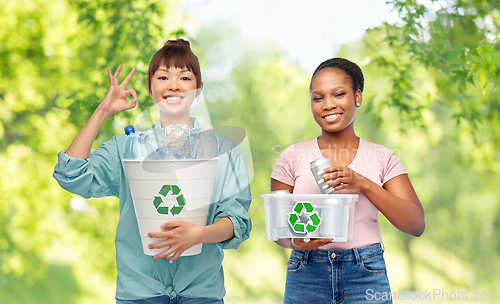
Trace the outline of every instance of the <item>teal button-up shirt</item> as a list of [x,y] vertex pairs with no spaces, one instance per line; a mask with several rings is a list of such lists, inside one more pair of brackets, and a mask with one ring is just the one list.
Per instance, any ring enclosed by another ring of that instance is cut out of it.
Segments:
[[[119,198],[120,216],[115,239],[116,252],[117,278],[116,298],[126,300],[141,299],[164,295],[171,296],[178,294],[184,297],[222,299],[225,294],[222,264],[223,256],[223,249],[237,248],[241,242],[248,238],[251,228],[251,223],[248,212],[251,201],[251,196],[246,166],[243,156],[231,140],[225,136],[217,135],[219,147],[219,157],[209,212],[206,225],[212,224],[222,217],[228,217],[233,223],[235,237],[223,242],[203,244],[202,253],[192,256],[181,256],[178,260],[156,259],[143,253],[134,207],[123,161],[123,150],[126,134],[115,136],[94,151],[84,160],[70,157],[63,151],[58,154],[58,160],[53,176],[63,188],[84,198],[114,196]],[[192,119],[195,126],[190,132],[192,137],[196,136],[201,130],[199,123]],[[163,133],[162,125],[158,122],[154,128]]]

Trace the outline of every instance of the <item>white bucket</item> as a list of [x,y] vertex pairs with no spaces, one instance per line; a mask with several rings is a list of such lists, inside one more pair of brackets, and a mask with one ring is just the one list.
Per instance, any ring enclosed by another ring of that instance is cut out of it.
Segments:
[[[165,251],[169,248],[155,249],[148,249],[148,244],[163,242],[167,238],[150,238],[146,235],[150,232],[159,232],[164,231],[160,227],[163,223],[174,220],[184,220],[199,226],[205,226],[206,224],[218,159],[218,158],[200,160],[196,159],[166,160],[124,160],[127,175],[132,196],[144,253],[151,256]],[[199,254],[202,250],[202,244],[198,244],[183,252],[180,256],[187,256]]]

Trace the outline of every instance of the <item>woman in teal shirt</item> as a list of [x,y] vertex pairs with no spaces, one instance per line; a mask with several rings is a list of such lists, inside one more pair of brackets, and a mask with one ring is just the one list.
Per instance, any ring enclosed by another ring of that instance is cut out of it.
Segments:
[[[67,149],[58,154],[58,162],[54,171],[54,177],[63,188],[84,198],[114,196],[119,198],[120,214],[115,243],[116,249],[117,279],[116,298],[118,303],[223,303],[222,299],[225,294],[222,265],[223,249],[237,248],[240,243],[249,237],[251,223],[248,213],[251,197],[245,162],[241,153],[229,138],[217,134],[219,155],[211,202],[206,227],[197,226],[185,221],[176,221],[174,226],[168,225],[161,228],[172,230],[149,234],[150,237],[169,238],[163,242],[154,244],[151,248],[169,247],[166,252],[153,256],[144,255],[130,190],[123,163],[123,149],[126,138],[124,134],[115,136],[91,153],[91,146],[104,121],[114,114],[136,107],[137,95],[133,89],[124,90],[135,72],[135,67],[120,85],[117,79],[121,70],[121,65],[114,75],[108,70],[110,85],[108,92],[86,124]],[[155,55],[150,63],[147,81],[149,92],[159,107],[161,117],[154,128],[162,133],[167,125],[182,123],[189,125],[191,137],[195,137],[202,129],[195,118],[189,116],[190,105],[201,92],[202,84],[199,63],[186,40],[169,41]],[[199,255],[179,256],[183,251],[198,243],[204,243],[202,251]],[[133,102],[127,103],[126,98],[133,95]]]

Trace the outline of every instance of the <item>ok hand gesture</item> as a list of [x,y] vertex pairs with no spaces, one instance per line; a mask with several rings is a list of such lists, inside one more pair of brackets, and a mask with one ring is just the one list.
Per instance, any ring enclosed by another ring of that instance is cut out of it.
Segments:
[[[135,66],[120,85],[118,82],[118,77],[122,68],[122,65],[120,65],[113,76],[110,68],[108,68],[108,72],[110,83],[109,89],[103,100],[101,102],[98,107],[107,117],[135,107],[137,103],[137,93],[132,89],[125,90],[126,85],[127,85],[133,76],[136,70]],[[134,99],[129,103],[126,102],[127,97],[132,95]]]

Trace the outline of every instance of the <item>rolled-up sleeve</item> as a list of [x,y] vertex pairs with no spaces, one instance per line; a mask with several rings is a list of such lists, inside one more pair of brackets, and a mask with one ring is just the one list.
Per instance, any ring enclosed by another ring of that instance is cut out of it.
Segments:
[[117,141],[115,136],[90,154],[89,158],[85,159],[80,159],[72,157],[66,154],[64,150],[58,154],[58,161],[53,172],[53,176],[62,188],[72,193],[77,194],[85,198],[97,198],[107,196],[118,196],[119,184],[119,177],[118,173],[120,169],[120,157],[118,149]]
[[248,214],[249,207],[252,200],[246,164],[242,155],[237,147],[232,147],[229,151],[220,156],[220,161],[227,162],[223,169],[223,179],[220,185],[222,193],[220,200],[214,203],[217,205],[213,222],[215,222],[221,218],[226,217],[232,221],[234,228],[234,237],[230,239],[220,243],[223,249],[236,249],[240,243],[249,238],[251,227],[251,220]]

